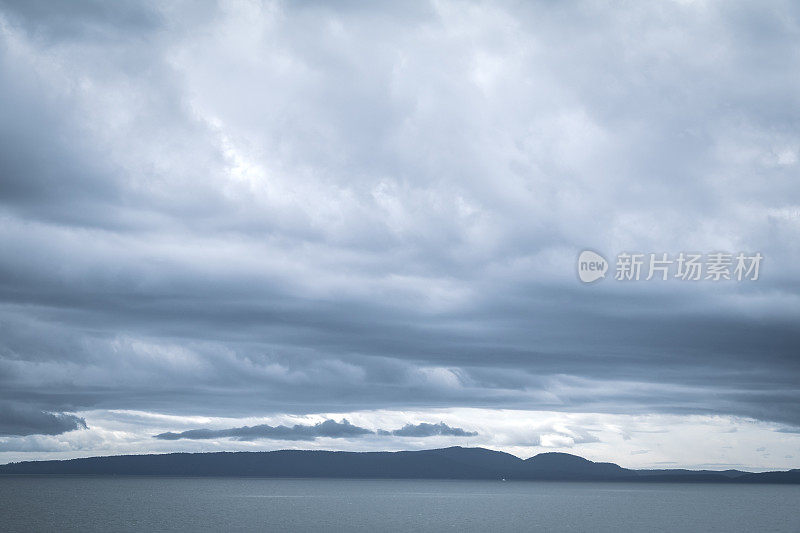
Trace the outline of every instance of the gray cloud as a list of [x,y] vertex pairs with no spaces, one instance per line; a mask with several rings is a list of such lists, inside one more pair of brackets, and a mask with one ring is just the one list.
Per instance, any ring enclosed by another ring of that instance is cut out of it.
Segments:
[[[0,398],[42,413],[97,409],[138,409],[177,414],[242,416],[387,408],[469,406],[623,413],[724,413],[800,425],[799,240],[800,83],[796,77],[798,6],[781,1],[765,9],[747,2],[645,5],[622,11],[588,3],[420,3],[412,9],[380,4],[333,10],[315,3],[199,4],[2,2],[0,6],[0,286]],[[602,251],[759,250],[766,256],[762,279],[752,284],[615,283],[579,287],[573,272],[576,253],[587,246]]]
[[404,437],[419,437],[442,436],[446,436],[469,437],[478,435],[478,432],[467,431],[458,427],[450,427],[442,421],[437,424],[423,423],[415,424],[407,424],[401,428],[392,431],[380,430],[377,432],[382,435],[390,435]]
[[282,425],[276,426],[263,425],[249,426],[219,430],[203,429],[189,430],[178,433],[168,432],[156,435],[155,438],[164,440],[233,438],[239,440],[273,439],[280,440],[313,440],[319,437],[340,438],[351,438],[373,433],[372,431],[351,424],[348,420],[344,419],[340,422],[331,419],[312,425],[296,424],[290,427]]
[[215,430],[211,429],[197,429],[178,432],[166,432],[154,436],[160,440],[233,438],[237,440],[254,440],[263,439],[286,440],[314,440],[319,437],[338,438],[352,438],[375,434],[384,436],[419,437],[442,436],[451,436],[460,437],[477,435],[477,432],[469,432],[457,427],[451,427],[443,422],[437,424],[421,423],[415,425],[408,424],[399,429],[390,431],[381,429],[374,431],[353,425],[348,420],[344,419],[340,422],[330,419],[313,425],[296,424],[290,427],[285,425],[273,426],[267,425],[247,426],[235,428]]
[[22,404],[10,402],[0,402],[0,436],[56,435],[74,430],[87,428],[85,420],[72,414],[47,412]]
[[119,40],[120,38],[139,39],[159,25],[159,17],[139,2],[125,1],[118,2],[113,5],[97,0],[80,0],[66,4],[54,4],[41,0],[6,0],[2,2],[5,14],[14,22],[22,25],[32,37],[42,40],[46,44],[55,44],[71,40],[85,43],[87,39],[98,42]]

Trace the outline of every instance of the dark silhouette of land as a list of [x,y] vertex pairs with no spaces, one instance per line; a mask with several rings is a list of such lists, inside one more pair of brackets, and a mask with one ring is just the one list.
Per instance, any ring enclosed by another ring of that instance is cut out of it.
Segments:
[[594,481],[734,483],[800,483],[800,469],[781,472],[752,473],[734,470],[719,471],[665,470],[631,470],[612,463],[595,462],[567,453],[543,453],[524,460],[510,454],[481,448],[452,447],[432,450],[391,452],[342,452],[307,450],[289,450],[257,452],[177,453],[154,455],[126,455],[65,460],[20,462],[0,465],[0,475],[107,475],[186,476],[283,477],[310,478],[433,479]]

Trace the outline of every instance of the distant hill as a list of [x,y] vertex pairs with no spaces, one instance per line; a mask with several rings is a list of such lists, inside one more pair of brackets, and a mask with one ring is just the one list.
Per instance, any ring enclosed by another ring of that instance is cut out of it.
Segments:
[[720,471],[706,470],[671,469],[664,469],[646,470],[636,470],[637,474],[642,476],[651,475],[692,476],[705,475],[722,475],[733,478],[749,473],[748,472],[732,469]]
[[565,453],[550,452],[539,454],[523,461],[523,465],[514,478],[523,479],[581,480],[590,479],[625,479],[637,476],[635,471],[623,468],[613,463],[599,463],[590,461],[581,457]]
[[525,460],[507,453],[478,448],[451,447],[431,450],[391,452],[344,452],[305,450],[289,450],[257,452],[178,453],[155,455],[130,455],[86,458],[58,461],[32,461],[0,465],[0,475],[112,475],[268,477],[422,479],[496,479],[519,480],[669,482],[758,483],[800,483],[800,471],[751,473],[737,471],[641,470],[626,469],[612,463],[595,462],[567,453],[543,453]]

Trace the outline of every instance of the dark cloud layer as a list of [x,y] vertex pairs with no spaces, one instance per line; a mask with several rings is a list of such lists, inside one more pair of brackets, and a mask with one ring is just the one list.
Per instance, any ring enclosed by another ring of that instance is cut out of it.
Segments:
[[[337,10],[315,3],[84,3],[0,2],[0,365],[0,401],[26,406],[28,422],[8,422],[18,432],[54,433],[82,427],[80,419],[62,413],[93,409],[138,409],[165,413],[231,417],[391,409],[468,406],[615,413],[720,413],[800,425],[800,285],[796,274],[800,258],[800,95],[797,3],[667,2],[614,8],[590,2],[469,3],[421,2],[411,9],[384,2]],[[617,283],[610,279],[585,287],[575,279],[575,257],[585,247],[605,252],[760,251],[765,257],[761,279],[751,283]],[[259,426],[226,430],[302,436],[303,429]]]
[[54,435],[56,435],[79,429],[87,429],[85,419],[66,413],[49,413],[23,404],[8,402],[0,402],[0,436]]

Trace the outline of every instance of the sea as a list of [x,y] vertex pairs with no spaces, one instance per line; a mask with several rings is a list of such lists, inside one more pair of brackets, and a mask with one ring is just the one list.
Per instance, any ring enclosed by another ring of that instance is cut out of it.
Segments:
[[349,531],[385,532],[404,531],[505,532],[800,532],[800,485],[739,485],[664,483],[653,484],[499,481],[397,480],[123,477],[60,477],[12,476],[0,478],[0,531],[109,532],[146,531],[233,532],[237,531],[316,532]]

